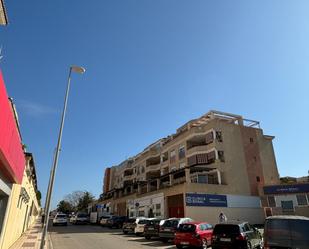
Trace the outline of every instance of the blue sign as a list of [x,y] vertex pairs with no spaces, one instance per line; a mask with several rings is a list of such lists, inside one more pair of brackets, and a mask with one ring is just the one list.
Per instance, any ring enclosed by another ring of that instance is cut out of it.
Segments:
[[298,193],[309,193],[309,184],[290,184],[288,185],[283,185],[265,186],[264,189],[264,194],[279,194]]
[[226,195],[221,195],[207,194],[203,194],[187,193],[186,196],[186,205],[189,206],[200,206],[219,207],[227,207],[227,199]]

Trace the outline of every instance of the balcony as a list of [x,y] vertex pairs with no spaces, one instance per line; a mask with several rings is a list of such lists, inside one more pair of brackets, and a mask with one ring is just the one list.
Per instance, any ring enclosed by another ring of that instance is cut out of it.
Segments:
[[222,183],[222,176],[220,171],[216,169],[212,170],[203,169],[205,170],[203,170],[199,168],[191,168],[190,173],[190,175],[191,183],[208,184],[212,184],[221,185]]
[[146,167],[146,172],[160,170],[161,166],[161,165],[159,162],[158,164],[150,165]]
[[209,150],[209,146],[207,145],[198,145],[194,146],[189,149],[187,149],[187,156],[189,156],[196,153],[207,152],[205,151]]
[[124,175],[123,180],[125,181],[132,180],[136,177],[135,176],[134,174],[130,175]]

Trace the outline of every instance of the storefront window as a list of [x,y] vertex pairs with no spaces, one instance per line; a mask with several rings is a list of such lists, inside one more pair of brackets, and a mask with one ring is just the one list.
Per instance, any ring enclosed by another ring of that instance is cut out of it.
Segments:
[[307,198],[306,200],[306,195],[304,194],[300,194],[296,195],[298,205],[301,206],[303,206],[308,205]]

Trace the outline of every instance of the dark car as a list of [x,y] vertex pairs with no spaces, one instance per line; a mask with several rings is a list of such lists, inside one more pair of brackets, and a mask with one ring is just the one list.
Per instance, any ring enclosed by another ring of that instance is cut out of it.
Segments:
[[213,232],[213,227],[209,224],[205,222],[192,222],[188,223],[180,224],[176,232],[175,236],[174,243],[178,249],[180,249],[186,246],[191,246],[200,248],[205,249],[209,246],[211,245],[211,241]]
[[175,233],[180,223],[181,224],[190,222],[194,221],[190,218],[172,218],[165,220],[163,224],[160,227],[159,231],[159,235],[160,239],[164,242],[166,242],[169,240],[173,240],[175,236]]
[[130,233],[134,233],[134,232],[136,225],[136,220],[135,218],[131,218],[129,219],[123,223],[123,225],[122,229],[124,234],[126,234],[130,232]]
[[283,216],[273,216],[266,218],[265,224],[264,235],[264,249],[276,249],[278,248],[283,249],[309,249],[309,218],[300,216],[293,216],[285,215],[287,216],[281,215]]
[[111,218],[107,220],[106,226],[110,228],[122,228],[125,221],[127,221],[127,217],[125,216],[115,216],[111,217]]
[[152,220],[148,220],[144,228],[144,235],[147,240],[149,240],[153,237],[159,237],[159,231],[161,219],[150,219]]
[[241,249],[262,248],[263,246],[263,241],[262,236],[258,230],[247,222],[241,222],[237,221],[235,222],[228,222],[220,224],[215,225],[213,232],[212,241],[212,249],[227,248],[237,248]]

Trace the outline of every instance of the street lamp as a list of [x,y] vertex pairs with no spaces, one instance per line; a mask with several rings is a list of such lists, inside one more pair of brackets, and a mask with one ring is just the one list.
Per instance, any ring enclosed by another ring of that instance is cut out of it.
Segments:
[[47,232],[49,216],[50,208],[50,203],[52,195],[53,188],[55,176],[61,145],[62,134],[64,123],[66,113],[68,97],[70,88],[71,78],[71,73],[74,72],[81,74],[85,72],[85,68],[78,66],[71,66],[69,71],[67,87],[65,97],[62,115],[57,145],[55,153],[49,181],[46,198],[45,208],[44,213],[45,211],[45,216],[44,218],[42,235],[41,240],[40,249],[43,249],[45,244],[45,240]]

